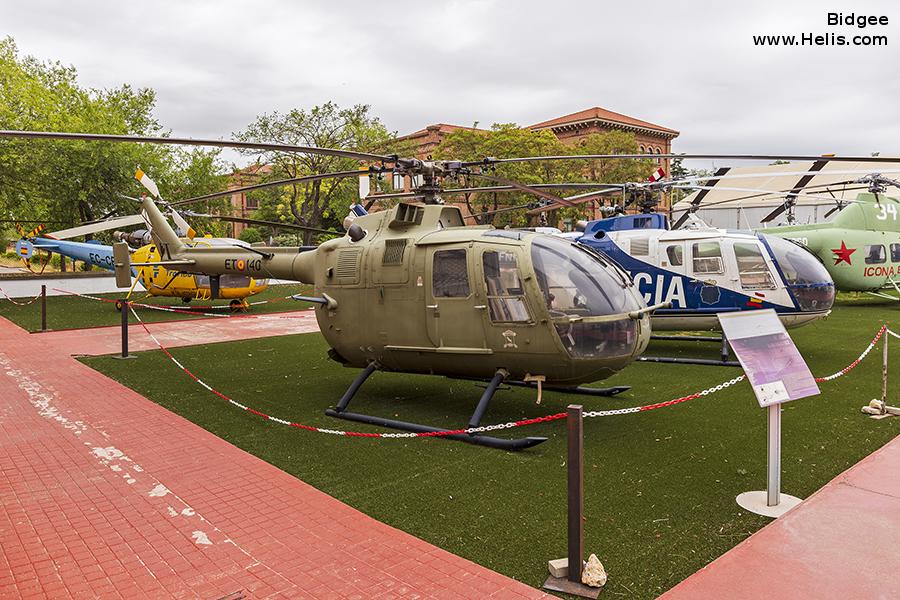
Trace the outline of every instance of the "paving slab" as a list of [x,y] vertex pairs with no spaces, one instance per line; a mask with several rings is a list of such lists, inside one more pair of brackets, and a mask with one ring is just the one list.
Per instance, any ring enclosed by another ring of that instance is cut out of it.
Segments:
[[680,600],[708,598],[749,599],[769,598],[814,599],[893,599],[900,597],[900,489],[900,435],[827,484],[797,507],[765,527],[731,550],[673,588],[661,597],[666,600]]
[[[551,598],[546,594],[443,550],[371,518],[232,445],[75,360],[68,354],[76,345],[81,354],[89,344],[50,343],[52,334],[28,334],[0,317],[0,598],[221,598],[230,594],[253,598]],[[190,321],[191,326],[207,326],[207,321]]]
[[[175,347],[244,340],[265,337],[315,332],[319,331],[313,308],[304,310],[256,315],[240,315],[229,317],[213,317],[148,323],[147,327],[166,347]],[[46,343],[56,347],[65,354],[93,356],[121,352],[121,325],[44,332],[39,334]],[[129,325],[129,352],[157,349],[156,345],[138,322]]]

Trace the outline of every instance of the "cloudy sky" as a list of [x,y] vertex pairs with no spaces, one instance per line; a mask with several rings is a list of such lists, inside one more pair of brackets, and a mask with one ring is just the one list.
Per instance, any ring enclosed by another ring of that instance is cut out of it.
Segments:
[[[177,135],[223,137],[246,126],[260,113],[335,101],[342,105],[367,103],[391,130],[407,133],[437,121],[458,124],[509,122],[529,124],[597,105],[682,131],[674,150],[682,152],[900,153],[900,6],[893,2],[837,3],[859,14],[887,15],[890,25],[863,29],[826,26],[827,7],[819,1],[777,2],[645,2],[452,0],[417,2],[168,0],[139,3],[110,0],[61,1],[31,0],[0,4],[0,34],[13,36],[22,53],[75,65],[85,86],[110,87],[128,83],[158,91],[157,117]],[[755,48],[752,34],[887,34],[888,47],[833,47]]]

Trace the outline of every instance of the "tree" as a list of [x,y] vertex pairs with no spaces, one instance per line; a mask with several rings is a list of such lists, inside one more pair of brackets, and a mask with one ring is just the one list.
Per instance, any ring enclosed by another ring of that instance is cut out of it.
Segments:
[[[59,228],[112,214],[134,214],[138,207],[121,195],[137,195],[141,188],[132,177],[139,165],[158,182],[169,200],[182,193],[204,193],[220,189],[223,182],[218,151],[195,150],[187,151],[165,146],[66,141],[45,141],[0,139],[0,218],[60,221]],[[153,115],[156,94],[150,88],[134,89],[127,85],[107,90],[84,89],[78,85],[76,68],[55,62],[41,62],[32,57],[20,57],[12,37],[0,40],[0,128],[9,129],[148,135],[165,135],[165,131]]]
[[[236,138],[243,141],[268,142],[363,151],[372,151],[387,144],[392,136],[377,117],[371,116],[369,105],[357,105],[350,108],[341,108],[334,103],[328,102],[308,110],[295,108],[284,114],[277,112],[261,115],[244,130],[235,134]],[[338,224],[351,203],[357,199],[357,178],[342,178],[290,185],[274,193],[259,194],[261,214],[277,220],[286,220],[311,227],[324,228]],[[360,167],[357,161],[347,158],[275,151],[244,151],[249,155],[257,156],[258,161],[272,166],[268,179],[284,179],[319,173],[354,170]],[[303,244],[310,244],[316,234],[307,231],[303,237]]]

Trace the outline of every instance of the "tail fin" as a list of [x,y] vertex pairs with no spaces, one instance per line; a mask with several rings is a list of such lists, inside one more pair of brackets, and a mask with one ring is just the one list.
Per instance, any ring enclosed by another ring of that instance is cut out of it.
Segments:
[[146,196],[142,198],[143,215],[148,224],[151,231],[151,235],[159,250],[162,260],[171,259],[182,252],[185,248],[181,241],[164,216],[155,204],[150,198]]
[[123,242],[118,242],[113,244],[113,250],[114,268],[117,288],[132,287],[130,255],[127,243]]

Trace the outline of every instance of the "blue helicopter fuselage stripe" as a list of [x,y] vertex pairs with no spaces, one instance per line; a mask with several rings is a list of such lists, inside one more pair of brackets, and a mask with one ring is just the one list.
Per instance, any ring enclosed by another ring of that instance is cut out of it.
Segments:
[[[603,252],[628,272],[648,304],[654,304],[672,301],[672,308],[656,311],[661,315],[677,315],[708,314],[718,312],[731,312],[764,308],[771,308],[782,314],[801,312],[797,307],[793,294],[790,295],[795,305],[786,305],[765,300],[720,286],[708,285],[682,273],[674,272],[637,259],[624,251],[608,236],[601,239],[585,236],[578,241]],[[784,282],[784,277],[779,268],[779,275]]]

